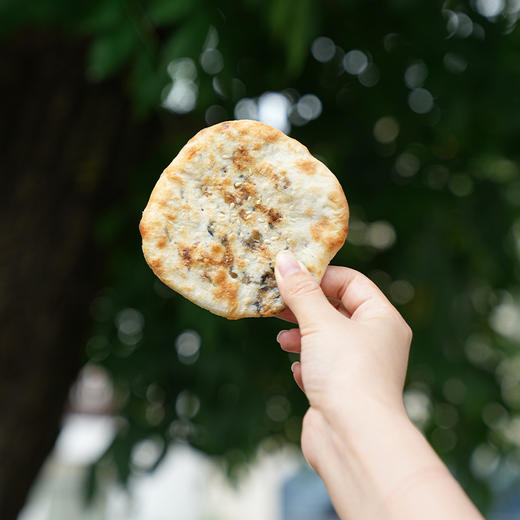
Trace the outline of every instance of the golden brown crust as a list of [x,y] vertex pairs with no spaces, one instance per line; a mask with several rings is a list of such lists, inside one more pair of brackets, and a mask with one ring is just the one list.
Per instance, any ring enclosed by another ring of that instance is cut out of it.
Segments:
[[203,130],[190,140],[166,169],[154,188],[140,224],[145,258],[157,276],[165,283],[192,301],[216,314],[232,319],[251,316],[270,316],[284,309],[274,278],[274,259],[278,251],[290,248],[316,278],[320,279],[328,263],[344,242],[348,229],[348,206],[342,189],[334,175],[301,144],[273,128],[255,121],[229,121]]

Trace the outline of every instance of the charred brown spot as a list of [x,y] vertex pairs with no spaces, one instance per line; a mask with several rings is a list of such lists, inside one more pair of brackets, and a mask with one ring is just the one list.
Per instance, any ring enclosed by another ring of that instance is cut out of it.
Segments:
[[316,167],[314,161],[307,160],[305,161],[300,161],[296,163],[297,168],[298,167],[306,173],[309,174],[314,174],[316,170]]
[[232,271],[229,272],[229,273],[231,277],[232,278],[234,279],[238,278],[238,274]]
[[212,280],[215,286],[212,292],[216,299],[226,301],[233,311],[236,309],[238,303],[237,299],[238,293],[238,283],[229,279],[229,278],[225,269],[219,269]]
[[193,261],[191,252],[189,248],[183,248],[181,252],[181,257],[184,265],[188,267],[192,264]]
[[226,252],[224,255],[222,263],[227,266],[229,266],[233,265],[234,257],[230,252]]
[[257,230],[254,230],[245,242],[244,245],[250,249],[257,249],[260,244],[262,241],[262,237],[261,233]]
[[239,170],[243,170],[248,168],[251,163],[252,159],[248,152],[246,148],[240,147],[233,153],[232,161],[235,167]]
[[207,230],[210,235],[210,236],[214,236],[215,231],[214,226],[214,222],[210,222],[207,227]]
[[215,263],[218,264],[222,262],[225,254],[225,249],[221,246],[223,245],[217,243],[213,243],[210,247],[211,263]]
[[244,208],[240,209],[238,213],[241,219],[245,220],[247,219],[247,215],[245,210],[243,209]]
[[274,209],[275,208],[268,208],[259,202],[255,204],[255,208],[265,214],[268,218],[268,223],[271,228],[273,228],[273,224],[277,223],[282,217],[282,214]]
[[279,221],[282,217],[282,215],[277,211],[272,208],[270,209],[269,209],[267,213],[269,220],[269,224],[273,224]]
[[245,200],[252,196],[255,192],[254,188],[250,185],[246,184],[242,184],[237,191],[239,196],[241,200]]
[[165,238],[161,238],[157,241],[156,246],[161,249],[165,247],[167,244],[167,240]]
[[223,195],[224,199],[224,201],[228,204],[234,203],[235,204],[239,202],[239,200],[234,194],[224,191]]

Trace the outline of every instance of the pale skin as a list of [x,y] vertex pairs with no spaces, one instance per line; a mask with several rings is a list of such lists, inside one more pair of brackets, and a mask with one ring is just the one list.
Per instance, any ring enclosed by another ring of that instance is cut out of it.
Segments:
[[402,396],[412,335],[410,327],[374,283],[360,273],[348,268],[331,266],[327,269],[320,286],[291,253],[283,252],[277,256],[275,273],[280,292],[288,307],[279,317],[297,324],[298,328],[280,332],[277,339],[284,351],[300,353],[300,361],[293,364],[292,368],[295,381],[305,393],[310,405],[303,421],[301,443],[304,456],[323,480],[338,514],[342,520],[398,519],[403,520],[479,520],[483,518],[422,435],[408,419],[403,403]]

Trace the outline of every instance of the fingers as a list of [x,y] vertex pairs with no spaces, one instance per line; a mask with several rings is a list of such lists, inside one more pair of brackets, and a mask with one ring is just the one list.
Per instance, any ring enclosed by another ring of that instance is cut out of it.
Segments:
[[305,392],[302,377],[301,364],[298,360],[292,364],[291,369],[292,370],[295,381],[302,391]]
[[275,317],[293,323],[297,323],[296,317],[294,315],[292,311],[288,308],[286,308],[286,309],[277,314]]
[[301,331],[303,335],[310,331],[318,330],[327,320],[334,311],[317,282],[312,276],[296,259],[293,254],[286,250],[278,254],[276,261],[275,275],[282,298],[297,319]]
[[397,312],[379,288],[369,279],[359,272],[349,268],[334,266],[329,266],[322,280],[321,285],[324,293],[330,298],[340,300],[346,312],[353,320],[362,320],[380,316],[384,314]]
[[301,337],[300,330],[297,328],[289,330],[282,330],[276,338],[282,349],[288,352],[299,353],[301,350]]

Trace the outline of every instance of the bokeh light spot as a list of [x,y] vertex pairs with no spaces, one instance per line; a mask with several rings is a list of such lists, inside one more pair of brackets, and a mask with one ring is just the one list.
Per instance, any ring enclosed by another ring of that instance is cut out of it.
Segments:
[[148,471],[154,466],[161,454],[164,447],[164,441],[158,437],[153,437],[155,438],[146,439],[135,444],[132,449],[130,458],[132,466],[134,470],[143,472]]
[[258,114],[257,103],[252,99],[248,98],[244,98],[239,100],[235,106],[234,113],[236,119],[246,119],[255,120],[258,118]]
[[413,299],[415,294],[415,290],[413,286],[409,281],[405,280],[396,280],[390,284],[389,290],[390,296],[393,302],[397,304],[402,305],[409,303]]
[[179,361],[184,364],[190,365],[196,362],[199,356],[201,344],[201,340],[200,335],[196,331],[188,329],[182,332],[176,339],[175,346]]
[[395,169],[398,174],[403,177],[411,177],[415,175],[419,170],[420,166],[420,162],[417,156],[413,154],[405,152],[399,155],[395,163]]
[[336,47],[334,43],[330,38],[322,36],[315,39],[311,46],[311,52],[314,58],[318,61],[324,63],[330,61],[334,56],[336,52]]
[[221,72],[224,66],[224,62],[222,54],[218,49],[214,48],[209,48],[204,50],[200,57],[200,63],[204,71],[208,74],[213,75],[217,74]]
[[459,55],[454,53],[449,53],[449,52],[444,55],[443,60],[443,64],[446,69],[447,70],[455,74],[463,73],[467,68],[468,64],[466,60]]
[[178,416],[182,419],[192,419],[198,412],[200,408],[200,401],[198,397],[194,394],[187,390],[183,390],[177,397],[175,405],[175,409]]
[[378,84],[380,77],[380,73],[378,68],[375,64],[371,63],[366,68],[358,77],[359,82],[364,86],[368,88],[374,87]]
[[312,94],[306,94],[300,98],[296,105],[296,108],[301,118],[305,120],[312,120],[318,118],[322,111],[322,104],[319,98]]
[[259,97],[258,104],[258,120],[276,128],[277,128],[283,132],[288,133],[290,129],[290,125],[288,117],[288,113],[290,108],[290,103],[286,96],[282,94],[273,92],[266,92]]
[[276,395],[269,398],[266,403],[266,413],[268,417],[272,420],[276,422],[282,422],[286,420],[290,414],[291,408],[290,404],[288,400],[285,396],[280,395]]
[[464,197],[469,195],[473,190],[473,182],[471,178],[465,174],[456,174],[451,177],[449,181],[449,188],[453,194],[459,197]]
[[392,117],[387,116],[381,118],[375,123],[374,127],[373,132],[375,139],[381,143],[386,144],[393,142],[399,134],[399,124],[396,119]]
[[427,67],[424,62],[418,60],[418,62],[411,64],[406,70],[404,74],[404,80],[407,87],[411,89],[418,88],[422,86],[428,75],[428,71]]
[[480,478],[485,478],[490,476],[493,471],[497,468],[499,461],[499,456],[495,447],[489,444],[480,444],[472,453],[470,461],[470,469],[474,475]]
[[478,13],[487,18],[492,18],[497,16],[503,12],[505,5],[505,0],[476,0],[475,5],[476,9]]
[[429,396],[423,391],[416,389],[409,389],[404,392],[403,399],[406,410],[409,417],[419,429],[423,429],[427,424],[431,416],[432,406]]
[[366,238],[368,245],[369,245],[377,249],[386,249],[391,247],[394,243],[396,239],[396,234],[393,226],[388,221],[377,221],[370,224],[367,229]]
[[465,399],[467,394],[467,390],[466,386],[462,380],[457,378],[450,378],[444,382],[442,389],[445,397],[448,401],[454,404],[458,405],[463,403]]
[[175,113],[184,114],[193,110],[196,104],[198,92],[198,87],[193,81],[181,78],[174,81],[173,84],[167,92],[162,104],[163,107]]
[[431,111],[434,105],[434,100],[432,94],[427,90],[423,88],[415,88],[409,95],[408,99],[408,103],[411,109],[415,112],[419,114],[425,114]]
[[208,125],[213,125],[219,123],[228,119],[228,114],[225,108],[220,105],[212,105],[205,111],[205,120]]
[[344,56],[343,61],[344,70],[353,75],[358,75],[364,72],[367,67],[369,62],[366,54],[360,50],[351,50]]

